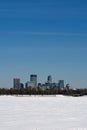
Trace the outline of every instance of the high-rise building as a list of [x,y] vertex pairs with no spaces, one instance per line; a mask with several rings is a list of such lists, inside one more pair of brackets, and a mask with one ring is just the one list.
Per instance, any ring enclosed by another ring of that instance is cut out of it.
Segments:
[[25,84],[25,88],[29,88],[30,82],[28,80]]
[[30,82],[31,82],[36,85],[34,86],[37,87],[37,75],[33,74],[31,75],[30,76]]
[[58,88],[59,90],[64,89],[64,80],[59,80],[58,84]]
[[31,81],[29,83],[29,81],[25,83],[25,88],[34,88],[35,86],[35,82]]
[[24,89],[24,84],[22,83],[20,83],[20,89]]
[[13,81],[13,88],[15,89],[19,89],[20,87],[20,79],[18,78],[14,78]]
[[47,83],[52,83],[52,76],[50,74],[47,79]]

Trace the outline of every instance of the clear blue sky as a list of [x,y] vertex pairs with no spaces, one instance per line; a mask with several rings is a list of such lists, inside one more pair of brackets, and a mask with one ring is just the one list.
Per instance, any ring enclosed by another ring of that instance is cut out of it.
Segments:
[[71,87],[87,87],[87,1],[85,0],[0,0],[0,87],[12,87],[12,81],[15,76],[21,78],[21,82],[25,83],[25,82],[29,80],[29,75],[33,73],[38,74],[38,82],[45,82],[49,74],[53,76],[53,81],[58,82],[59,79],[64,79],[66,83],[70,83]]

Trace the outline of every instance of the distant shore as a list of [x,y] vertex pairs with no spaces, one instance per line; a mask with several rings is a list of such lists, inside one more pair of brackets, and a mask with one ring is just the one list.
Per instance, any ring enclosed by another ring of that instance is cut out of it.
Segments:
[[57,95],[72,96],[77,97],[87,95],[87,89],[74,89],[76,90],[72,89],[65,89],[61,90],[55,89],[45,89],[47,90],[38,89],[32,88],[34,89],[24,89],[26,88],[20,89],[16,89],[12,88],[10,89],[0,88],[0,95],[10,95],[15,96],[13,95],[17,96],[21,96],[19,97],[26,96],[42,96],[47,97],[45,96],[55,97]]

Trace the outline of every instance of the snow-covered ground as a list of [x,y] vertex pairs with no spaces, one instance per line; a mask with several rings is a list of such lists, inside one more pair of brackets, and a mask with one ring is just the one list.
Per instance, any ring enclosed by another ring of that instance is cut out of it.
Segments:
[[37,96],[25,97],[7,96],[0,96],[0,130],[87,130],[87,98],[86,96],[82,97],[76,97],[58,96],[55,97],[51,96],[45,97]]

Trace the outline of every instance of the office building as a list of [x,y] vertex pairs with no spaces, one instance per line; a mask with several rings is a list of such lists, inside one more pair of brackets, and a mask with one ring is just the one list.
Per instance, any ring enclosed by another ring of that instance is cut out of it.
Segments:
[[37,87],[37,75],[33,74],[31,75],[30,76],[30,82],[34,84],[35,86],[33,87]]
[[20,87],[20,79],[18,78],[14,78],[13,81],[13,88],[15,89],[19,89]]
[[64,89],[64,80],[59,80],[58,85],[58,89],[60,90]]
[[52,83],[52,76],[50,74],[47,79],[47,83]]
[[30,81],[26,82],[25,87],[26,88],[34,88],[35,86],[35,82],[32,81],[28,82]]
[[24,89],[24,84],[22,83],[20,83],[20,89]]

